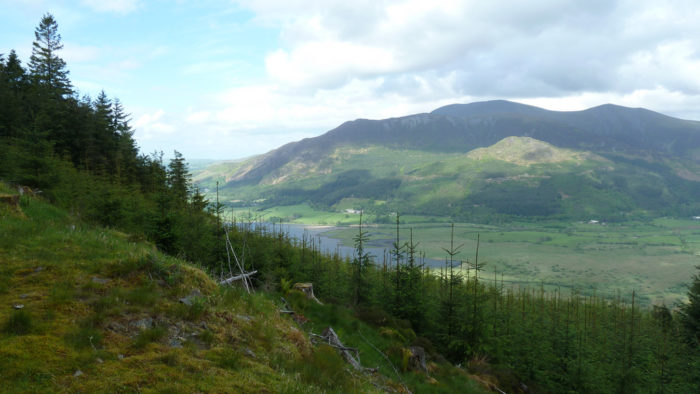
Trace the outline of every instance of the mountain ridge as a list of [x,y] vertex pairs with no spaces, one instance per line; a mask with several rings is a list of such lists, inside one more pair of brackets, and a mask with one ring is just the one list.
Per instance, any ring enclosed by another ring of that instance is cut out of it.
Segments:
[[[346,122],[320,136],[293,142],[234,166],[214,168],[194,180],[212,187],[214,179],[223,181],[224,194],[238,201],[261,201],[281,205],[308,202],[330,207],[346,197],[386,200],[402,211],[471,217],[478,211],[483,219],[497,211],[509,215],[541,216],[562,215],[584,217],[593,214],[621,217],[630,212],[664,212],[677,215],[700,209],[693,196],[700,194],[700,184],[693,175],[700,167],[700,122],[678,119],[648,110],[607,104],[580,111],[553,111],[503,100],[449,105],[430,112],[380,120],[360,119]],[[495,153],[508,137],[518,142],[505,151],[515,160],[503,160]],[[574,155],[581,160],[541,161],[538,156],[567,151],[561,157]],[[511,195],[535,195],[526,207],[511,209],[506,204],[518,204]],[[486,163],[475,162],[475,149],[490,149],[492,160]],[[524,176],[523,165],[530,162],[533,157],[535,176]],[[488,173],[501,174],[494,178],[509,180],[504,183],[487,182]],[[536,145],[542,150],[538,153],[526,151]],[[589,207],[582,210],[574,201]],[[574,197],[561,202],[562,195]],[[437,179],[433,185],[425,179]],[[432,187],[443,191],[436,194]]]
[[[700,148],[700,122],[679,119],[641,108],[631,108],[607,104],[580,111],[550,111],[538,107],[502,100],[463,104],[453,104],[441,107],[431,112],[381,120],[360,119],[348,121],[318,137],[307,138],[286,144],[265,154],[249,159],[248,169],[232,177],[233,182],[254,183],[270,172],[297,158],[307,161],[317,161],[334,148],[341,145],[360,145],[380,144],[401,148],[440,151],[459,151],[466,152],[475,148],[489,146],[509,136],[531,137],[560,147],[609,152],[634,152],[646,151],[657,154],[686,154],[689,147]],[[667,134],[671,132],[671,139],[665,141],[659,134]],[[649,141],[634,141],[633,138],[640,135]],[[672,123],[663,127],[663,122]]]

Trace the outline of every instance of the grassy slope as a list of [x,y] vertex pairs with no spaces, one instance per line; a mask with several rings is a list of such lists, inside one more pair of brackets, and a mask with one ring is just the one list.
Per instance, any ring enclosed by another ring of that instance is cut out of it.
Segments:
[[[2,287],[0,294],[0,320],[5,328],[0,337],[0,373],[3,381],[17,391],[58,391],[148,390],[153,389],[186,392],[200,391],[273,390],[295,386],[292,377],[274,371],[274,357],[300,358],[311,350],[308,342],[290,322],[274,313],[275,306],[261,297],[244,300],[236,292],[223,292],[203,272],[180,261],[158,253],[146,244],[130,242],[126,234],[84,226],[66,214],[40,201],[25,199],[23,203],[24,216],[4,213],[0,230],[0,252]],[[177,301],[197,289],[202,296],[189,308]],[[23,314],[27,329],[9,330],[7,322]],[[245,357],[243,346],[257,353],[257,358]],[[24,304],[22,311],[13,311],[13,304]],[[143,328],[136,327],[139,321],[147,323]],[[74,377],[77,370],[83,371],[82,376]]]
[[[287,316],[277,313],[279,305],[270,294],[260,293],[250,296],[239,290],[219,288],[204,272],[186,263],[159,253],[149,244],[134,241],[124,233],[84,225],[69,215],[39,200],[22,197],[22,213],[0,205],[0,379],[10,391],[53,392],[154,391],[187,392],[315,392],[378,391],[378,386],[400,388],[400,380],[421,391],[449,392],[464,386],[468,392],[481,392],[479,386],[463,371],[447,365],[431,363],[431,377],[409,371],[396,378],[392,367],[365,340],[382,349],[405,349],[407,339],[399,340],[359,321],[347,310],[333,306],[310,305],[300,297],[289,296],[296,308],[307,313],[311,321],[301,328]],[[359,347],[364,365],[380,367],[381,375],[352,374],[333,349],[312,347],[304,330],[320,331],[328,324],[333,324],[346,345]],[[192,296],[193,305],[187,306],[178,299]],[[12,192],[0,183],[0,195]],[[356,334],[361,332],[366,336],[360,341]],[[24,308],[16,310],[12,307],[19,304]]]

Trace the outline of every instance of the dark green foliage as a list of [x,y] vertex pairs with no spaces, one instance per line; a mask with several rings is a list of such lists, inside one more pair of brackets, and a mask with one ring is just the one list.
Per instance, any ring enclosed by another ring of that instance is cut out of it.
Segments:
[[369,238],[363,230],[362,223],[362,214],[360,214],[358,233],[354,239],[355,245],[355,256],[352,262],[352,277],[351,282],[354,305],[367,305],[371,298],[369,283],[368,273],[371,257],[365,248],[365,244],[369,241]]
[[148,328],[143,330],[138,334],[134,340],[133,345],[136,348],[144,348],[147,344],[160,341],[168,333],[165,327],[158,326],[156,327]]
[[560,197],[558,192],[551,182],[541,182],[537,187],[531,187],[518,182],[503,182],[503,183],[491,185],[476,193],[470,195],[468,199],[468,204],[484,205],[497,213],[510,215],[533,216],[550,216],[561,212]]
[[68,79],[68,74],[65,61],[58,56],[57,52],[63,48],[61,41],[61,36],[58,32],[58,26],[55,20],[51,14],[45,14],[42,19],[39,26],[35,30],[35,42],[34,40],[29,66],[34,83],[44,92],[48,94],[50,99],[62,97],[71,93],[71,85]]
[[233,369],[240,368],[241,358],[242,360],[242,354],[230,348],[226,347],[219,352],[215,356],[214,361],[219,367],[227,369]]
[[32,330],[34,326],[33,319],[31,315],[24,309],[20,309],[13,312],[8,319],[4,323],[2,327],[2,332],[12,335],[24,335],[29,334]]
[[[453,256],[451,275],[449,260],[441,275],[415,270],[414,277],[419,290],[414,295],[410,292],[411,242],[405,252],[401,251],[398,272],[405,274],[397,280],[395,263],[388,269],[370,263],[364,274],[371,292],[365,303],[354,308],[355,315],[395,340],[404,341],[404,346],[416,345],[424,347],[429,354],[443,354],[451,361],[498,377],[502,390],[516,392],[522,382],[536,392],[693,392],[699,387],[694,369],[700,362],[700,352],[687,344],[678,315],[661,306],[653,310],[641,307],[630,297],[605,298],[572,290],[563,293],[557,289],[511,287],[487,275],[475,252],[474,261],[462,265],[464,276],[457,272],[457,241],[448,250]],[[276,225],[274,231],[262,231],[266,227],[241,224],[229,231],[234,247],[246,252],[246,265],[255,262],[254,267],[264,273],[255,284],[265,286],[266,272],[274,272],[274,277],[285,278],[286,283],[313,281],[315,294],[328,305],[320,306],[309,302],[300,294],[290,294],[287,299],[295,310],[314,321],[320,319],[338,330],[357,331],[358,327],[347,326],[341,307],[327,304],[352,305],[356,297],[354,281],[342,279],[351,277],[358,260],[342,261],[337,256],[320,254],[305,241],[291,240]],[[391,354],[398,369],[404,364],[404,352],[397,348],[392,352],[388,349],[381,349]],[[410,308],[406,308],[413,296],[418,301]],[[397,245],[403,245],[400,236]]]
[[378,199],[385,199],[393,195],[401,184],[401,180],[397,178],[373,178],[368,170],[350,170],[339,174],[335,180],[325,183],[319,187],[311,189],[284,189],[277,191],[270,195],[266,205],[290,205],[307,202],[324,207],[329,207],[347,197]]
[[[688,302],[681,307],[681,320],[687,334],[687,337],[690,343],[697,348],[700,348],[700,274],[694,275],[694,276],[688,292]],[[700,266],[698,268],[700,271]]]

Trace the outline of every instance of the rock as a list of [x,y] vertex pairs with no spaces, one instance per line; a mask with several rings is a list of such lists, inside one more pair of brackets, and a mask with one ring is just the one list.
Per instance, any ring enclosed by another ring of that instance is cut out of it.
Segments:
[[208,326],[205,321],[201,321],[200,323],[200,327],[206,330],[210,329],[208,327]]
[[79,377],[83,375],[83,372],[81,370],[77,370],[73,375],[73,377]]
[[180,340],[173,338],[174,339],[170,339],[169,344],[170,347],[175,348],[182,348],[182,344]]
[[121,324],[117,322],[110,322],[107,326],[108,329],[115,332],[122,332],[126,331],[125,327]]
[[108,279],[103,279],[96,276],[93,276],[92,278],[92,282],[95,283],[102,284],[106,284],[110,282],[112,280]]
[[95,361],[100,364],[104,363],[104,360],[100,359],[102,358],[97,358]]
[[179,302],[183,303],[185,305],[190,306],[194,304],[195,299],[202,296],[201,292],[199,290],[195,289],[187,296],[179,299]]
[[124,359],[124,355],[120,354],[118,354],[117,357],[119,360],[123,360]]
[[129,324],[132,327],[142,331],[153,327],[153,319],[149,317],[134,321]]
[[254,359],[258,358],[257,357],[256,354],[249,348],[247,346],[244,350],[245,354]]
[[23,304],[15,304],[14,303],[13,308],[17,310],[25,308]]
[[244,315],[236,315],[236,318],[240,320],[242,320],[248,322],[254,319],[250,316]]

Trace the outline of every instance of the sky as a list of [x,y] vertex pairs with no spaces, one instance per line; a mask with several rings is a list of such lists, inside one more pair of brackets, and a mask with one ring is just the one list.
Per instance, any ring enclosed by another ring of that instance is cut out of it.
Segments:
[[65,48],[59,54],[67,63],[72,83],[79,94],[94,97],[101,91],[120,99],[130,116],[135,138],[143,153],[180,151],[187,159],[235,159],[263,153],[292,141],[320,135],[346,121],[360,118],[379,119],[432,111],[442,105],[504,98],[553,110],[579,110],[606,103],[645,108],[686,119],[700,120],[700,6],[697,1],[621,0],[429,0],[262,0],[258,1],[168,0],[0,0],[0,54],[15,49],[25,65],[29,59],[36,26],[47,11],[56,18]]

